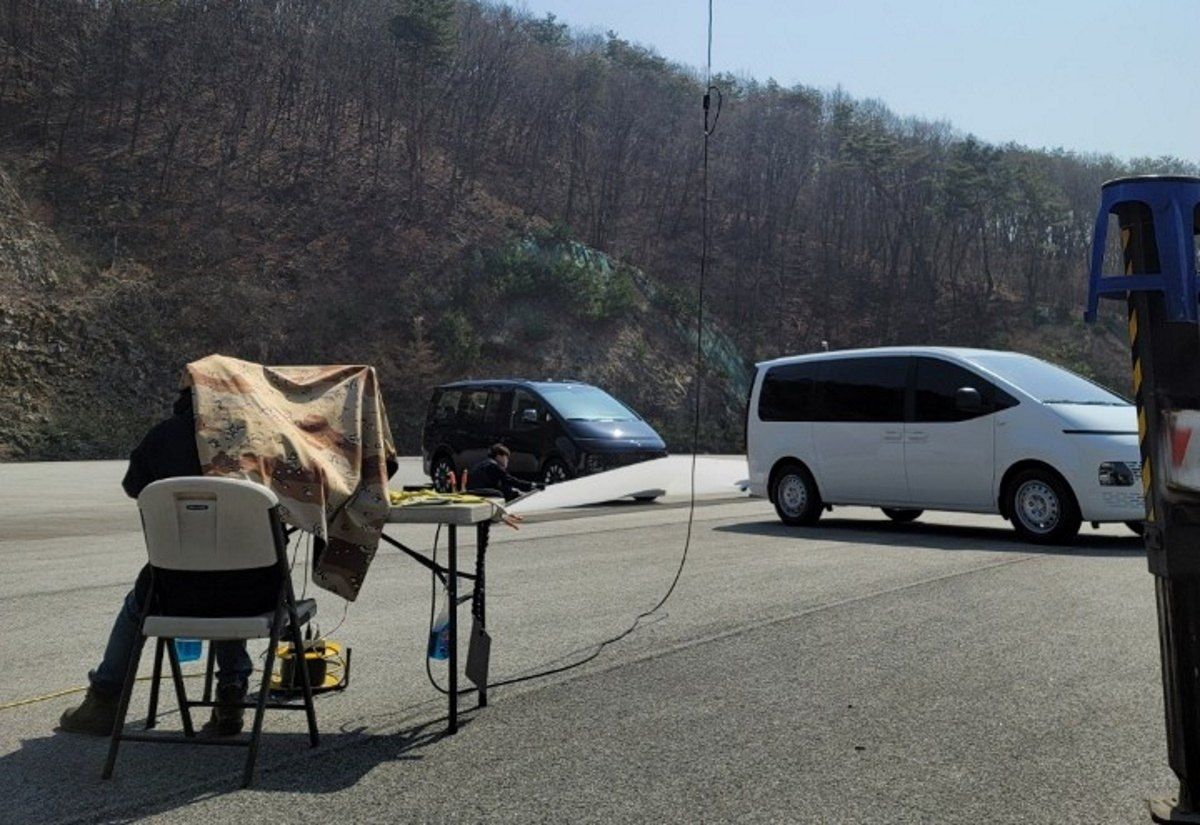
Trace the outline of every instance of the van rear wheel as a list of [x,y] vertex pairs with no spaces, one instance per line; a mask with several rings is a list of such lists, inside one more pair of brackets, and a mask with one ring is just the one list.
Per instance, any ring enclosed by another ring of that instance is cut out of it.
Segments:
[[431,478],[435,489],[439,492],[451,492],[450,476],[454,471],[454,464],[451,458],[447,455],[443,453],[437,456],[434,460],[431,467]]
[[780,468],[775,474],[771,494],[777,514],[783,523],[789,525],[811,525],[816,523],[823,510],[823,504],[814,479],[809,471],[800,464],[788,464]]
[[898,523],[909,523],[914,521],[923,514],[923,510],[919,509],[889,508],[885,507],[880,509],[891,520]]
[[1023,540],[1038,544],[1060,544],[1069,542],[1077,534],[1081,524],[1081,515],[1073,494],[1063,479],[1055,473],[1045,469],[1035,468],[1021,472],[1008,487],[1008,511],[1012,524]]

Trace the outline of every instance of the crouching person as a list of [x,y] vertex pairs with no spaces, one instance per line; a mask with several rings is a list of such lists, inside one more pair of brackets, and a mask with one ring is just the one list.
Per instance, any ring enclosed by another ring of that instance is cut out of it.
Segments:
[[511,452],[504,444],[496,443],[489,450],[488,458],[478,464],[470,470],[468,478],[469,489],[476,491],[485,490],[493,490],[501,492],[506,500],[510,501],[529,491],[541,488],[537,484],[519,479],[507,471]]

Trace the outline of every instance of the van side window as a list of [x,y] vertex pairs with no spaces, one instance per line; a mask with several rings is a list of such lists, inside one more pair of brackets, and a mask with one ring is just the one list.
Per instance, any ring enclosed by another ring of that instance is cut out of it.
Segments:
[[439,423],[447,423],[452,421],[456,418],[459,405],[461,398],[461,392],[458,390],[447,390],[442,392],[437,400],[434,415],[434,420]]
[[[530,429],[538,426],[543,418],[543,406],[536,398],[526,391],[518,389],[514,394],[510,424],[511,429],[517,430],[522,429]],[[534,422],[527,421],[526,410],[533,410],[535,418]]]
[[497,390],[490,393],[488,404],[485,415],[485,424],[489,429],[498,431],[506,423],[509,403],[511,396],[510,392]]
[[813,392],[820,365],[816,363],[799,363],[771,367],[764,377],[759,399],[759,418],[764,421],[815,421],[814,396]]
[[[914,422],[956,422],[983,416],[1011,406],[1014,401],[1005,393],[984,378],[957,365],[931,358],[917,358]],[[984,406],[982,410],[971,412],[960,410],[957,405],[956,394],[959,388],[970,387],[978,391]]]
[[814,388],[822,418],[816,420],[847,422],[904,422],[904,404],[909,358],[901,357],[852,358],[824,361],[824,376]]
[[484,423],[488,400],[491,393],[487,390],[476,390],[466,393],[462,405],[462,413],[461,418],[464,423],[470,425],[479,425]]

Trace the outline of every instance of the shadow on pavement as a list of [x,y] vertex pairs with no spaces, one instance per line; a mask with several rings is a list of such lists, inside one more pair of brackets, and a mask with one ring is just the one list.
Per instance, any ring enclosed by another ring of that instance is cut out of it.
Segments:
[[[0,758],[0,781],[7,790],[2,819],[7,823],[125,822],[173,811],[199,800],[239,792],[245,749],[123,742],[112,780],[100,779],[109,741],[105,738],[56,733],[48,736],[22,740],[19,749]],[[390,734],[368,733],[363,730],[321,732],[320,746],[310,749],[306,733],[264,733],[259,754],[257,776],[251,791],[320,794],[334,793],[356,785],[363,776],[382,763],[423,759],[417,751],[445,737],[445,718],[407,727]],[[459,713],[459,731],[471,723],[470,713]],[[140,730],[141,725],[130,725],[130,730]]]
[[900,524],[889,521],[870,521],[834,518],[823,518],[815,527],[791,527],[776,521],[745,522],[715,527],[713,531],[826,542],[866,543],[885,546],[922,547],[945,550],[983,550],[1032,554],[1060,554],[1082,556],[1144,556],[1142,540],[1135,535],[1117,536],[1081,534],[1071,545],[1041,546],[1022,541],[1011,528],[914,523]]

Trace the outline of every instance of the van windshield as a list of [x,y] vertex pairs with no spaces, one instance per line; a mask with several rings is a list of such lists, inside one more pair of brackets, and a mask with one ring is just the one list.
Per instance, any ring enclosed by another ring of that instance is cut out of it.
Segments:
[[1028,355],[998,353],[970,356],[967,360],[1005,379],[1043,403],[1050,404],[1074,404],[1104,406],[1132,406],[1130,401],[1074,373]]
[[565,419],[576,421],[628,421],[637,420],[637,416],[629,409],[604,391],[597,388],[585,385],[555,384],[557,385],[538,385],[538,390],[547,402]]

